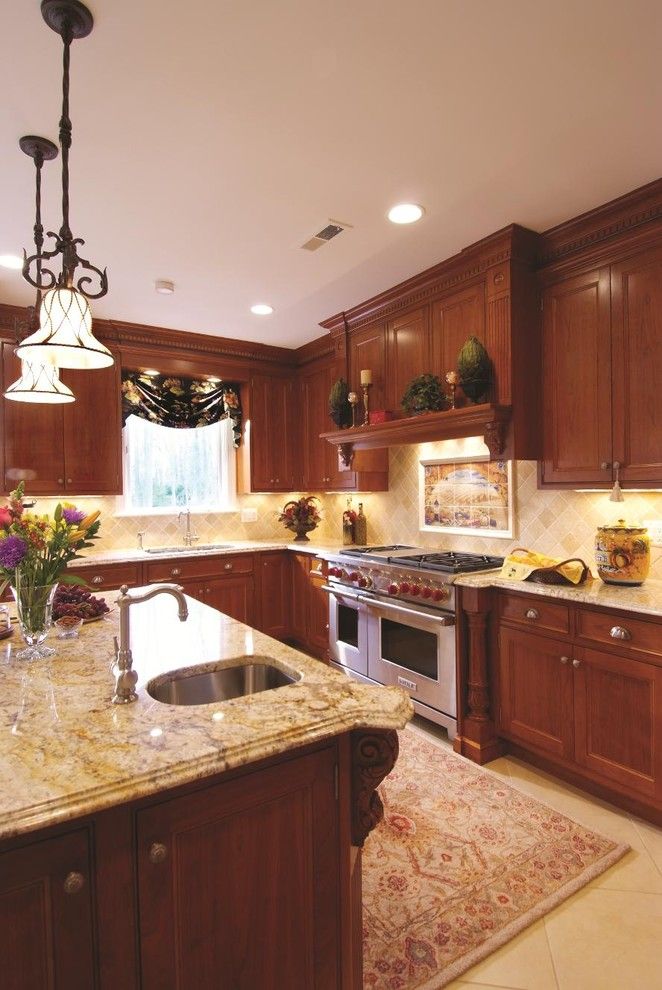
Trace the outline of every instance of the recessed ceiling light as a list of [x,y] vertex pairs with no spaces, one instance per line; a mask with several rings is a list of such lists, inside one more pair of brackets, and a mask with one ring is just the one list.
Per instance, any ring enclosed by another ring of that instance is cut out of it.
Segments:
[[423,215],[425,211],[420,205],[408,203],[394,205],[387,214],[389,220],[396,224],[409,224],[418,221]]
[[0,255],[0,266],[14,270],[21,270],[23,266],[23,259],[17,255],[9,254]]
[[267,304],[263,303],[259,303],[251,306],[251,312],[256,315],[269,315],[273,313],[273,307]]
[[156,280],[155,283],[155,289],[157,293],[164,294],[173,294],[175,290],[175,286],[173,281],[167,280]]

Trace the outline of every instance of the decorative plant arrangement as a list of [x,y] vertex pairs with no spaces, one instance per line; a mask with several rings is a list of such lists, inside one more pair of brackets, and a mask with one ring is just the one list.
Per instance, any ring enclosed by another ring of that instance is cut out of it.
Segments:
[[99,512],[88,515],[71,504],[57,505],[52,518],[25,511],[22,502],[24,487],[22,482],[10,495],[8,504],[0,510],[0,595],[9,583],[16,603],[20,628],[27,647],[16,655],[18,659],[38,659],[52,655],[56,651],[42,645],[51,623],[52,604],[58,583],[75,584],[82,583],[77,576],[62,574],[67,564],[80,556],[79,550],[92,546],[100,527]]
[[319,499],[314,496],[305,496],[299,499],[287,502],[279,514],[278,519],[283,522],[286,528],[296,533],[295,542],[305,542],[309,541],[306,533],[315,529],[321,520],[321,514],[315,503],[319,503]]
[[458,368],[461,386],[467,398],[476,404],[487,399],[492,383],[492,364],[484,345],[475,336],[471,336],[464,343],[458,355]]
[[348,427],[352,425],[352,407],[349,401],[349,387],[346,381],[342,377],[333,384],[329,397],[328,408],[329,414],[335,425],[340,429]]
[[441,382],[438,376],[430,374],[423,374],[413,379],[409,384],[401,400],[401,405],[409,415],[417,415],[422,413],[442,410],[445,406],[446,400]]

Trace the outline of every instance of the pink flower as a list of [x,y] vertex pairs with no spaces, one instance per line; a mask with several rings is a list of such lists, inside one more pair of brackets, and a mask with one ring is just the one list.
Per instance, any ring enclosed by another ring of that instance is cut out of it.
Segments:
[[7,529],[11,524],[13,520],[12,515],[10,511],[7,507],[0,507],[0,528]]

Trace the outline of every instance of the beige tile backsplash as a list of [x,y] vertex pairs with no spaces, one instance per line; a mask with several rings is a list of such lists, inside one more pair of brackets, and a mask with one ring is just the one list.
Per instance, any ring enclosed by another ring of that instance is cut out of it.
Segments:
[[[368,520],[368,541],[376,543],[402,542],[433,548],[460,549],[504,555],[512,546],[524,546],[559,558],[580,556],[593,567],[593,540],[597,526],[622,516],[637,522],[662,517],[662,493],[625,493],[625,502],[610,503],[607,494],[566,491],[540,491],[537,487],[535,462],[521,461],[514,464],[514,539],[504,539],[454,536],[419,531],[418,488],[418,463],[421,457],[450,456],[476,452],[476,444],[451,442],[398,447],[390,449],[390,492],[351,496],[354,509],[362,500]],[[277,513],[289,495],[264,495],[239,497],[240,506],[257,509],[257,522],[242,523],[240,513],[193,515],[193,524],[201,542],[216,542],[224,540],[270,540],[287,538],[288,534],[277,520]],[[75,503],[86,509],[101,509],[103,520],[97,548],[103,550],[137,547],[137,531],[145,531],[145,546],[179,543],[182,535],[175,516],[128,517],[116,515],[117,506],[115,498],[78,498]],[[324,519],[314,536],[323,541],[341,542],[341,516],[348,496],[330,494],[322,497]],[[652,576],[662,579],[662,548],[653,548]],[[35,511],[50,513],[56,503],[55,499],[39,499]]]

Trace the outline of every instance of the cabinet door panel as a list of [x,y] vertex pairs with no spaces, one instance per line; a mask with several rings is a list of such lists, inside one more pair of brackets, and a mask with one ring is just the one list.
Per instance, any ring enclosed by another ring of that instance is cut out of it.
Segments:
[[301,553],[293,553],[290,561],[291,575],[291,590],[292,594],[290,634],[292,639],[303,646],[307,645],[308,631],[308,591],[310,564],[310,555]]
[[386,393],[386,403],[388,408],[395,411],[401,409],[401,400],[407,386],[414,377],[429,372],[431,363],[429,340],[429,307],[424,307],[389,321],[387,327],[387,365],[388,381]]
[[486,318],[485,288],[482,282],[476,285],[445,296],[432,304],[432,330],[431,334],[432,372],[440,377],[443,383],[446,372],[457,369],[457,361],[459,350],[469,336],[475,336],[484,343]]
[[572,758],[573,718],[573,668],[570,659],[564,664],[561,659],[565,652],[571,653],[570,648],[550,638],[522,632],[502,626],[499,639],[500,727],[511,738],[534,746],[540,750],[568,758]]
[[68,492],[80,494],[122,494],[121,449],[121,372],[118,359],[112,367],[87,372],[75,371],[62,371],[62,379],[75,394],[77,401],[63,408],[64,426],[64,457],[65,485]]
[[[384,323],[362,329],[353,333],[349,337],[349,383],[351,388],[361,396],[360,379],[360,371],[366,369],[372,370],[372,387],[370,391],[370,404],[372,409],[380,409],[385,408],[386,402],[386,328]],[[359,405],[358,410],[362,411],[363,406]]]
[[252,576],[238,576],[231,578],[225,578],[206,582],[204,588],[204,603],[239,621],[249,624],[253,624],[254,602],[254,588]]
[[[215,990],[219,987],[274,990],[290,987],[329,990],[337,987],[338,924],[338,825],[334,786],[335,749],[327,749],[151,808],[138,813],[138,857],[142,984],[144,990]],[[155,842],[166,846],[165,860],[155,864],[149,860],[149,850]]]
[[250,491],[289,491],[294,489],[294,474],[293,437],[298,431],[298,426],[294,421],[294,396],[292,382],[286,379],[268,376],[254,376],[251,382],[250,421]]
[[543,449],[542,482],[564,484],[608,483],[612,480],[610,277],[606,268],[549,287],[543,295]]
[[290,561],[288,552],[262,553],[259,568],[259,603],[260,627],[263,632],[277,639],[289,638],[290,630],[291,584]]
[[[4,412],[4,454],[5,466],[4,489],[6,493],[15,488],[20,480],[25,480],[26,494],[60,494],[64,492],[65,475],[63,441],[63,412],[61,406],[45,405],[3,400]],[[14,354],[12,345],[2,344],[3,390],[13,383],[21,375],[21,362]]]
[[[311,570],[309,577],[308,602],[308,643],[310,650],[322,659],[326,659],[329,643],[329,594],[321,589],[326,582],[321,566],[322,562],[318,562]],[[320,568],[318,577],[317,567]]]
[[662,389],[659,385],[662,381],[662,250],[648,252],[612,268],[613,395],[614,405],[614,460],[621,463],[621,478],[632,483],[658,485],[662,482]]
[[328,397],[330,389],[328,368],[322,368],[304,375],[301,380],[301,407],[303,478],[303,488],[310,491],[321,491],[330,488],[331,474],[329,467],[329,451],[332,446],[320,438],[320,433],[335,428],[327,413]]
[[575,752],[577,762],[582,766],[622,785],[630,791],[652,797],[662,798],[662,668],[638,661],[594,650],[585,649],[576,653],[581,663],[575,670]]
[[[0,984],[4,990],[88,990],[96,986],[90,876],[87,835],[85,831],[78,831],[0,854],[0,958],[2,965]],[[69,874],[76,872],[83,877],[83,887],[76,892],[66,893],[64,884]]]

